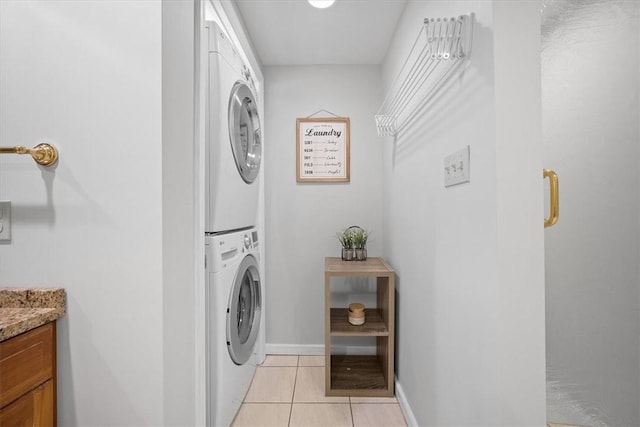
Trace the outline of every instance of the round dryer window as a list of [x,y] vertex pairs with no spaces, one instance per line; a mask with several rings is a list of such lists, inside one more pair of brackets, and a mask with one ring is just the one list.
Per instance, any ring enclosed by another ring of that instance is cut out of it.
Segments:
[[229,104],[229,129],[230,141],[237,168],[243,180],[247,183],[252,183],[257,178],[261,161],[261,129],[256,102],[253,94],[249,87],[244,83],[240,81],[234,85],[231,94]]
[[229,353],[235,364],[242,365],[248,361],[253,351],[260,325],[261,304],[260,285],[260,278],[256,259],[251,255],[247,255],[240,264],[231,291],[227,316],[227,341]]

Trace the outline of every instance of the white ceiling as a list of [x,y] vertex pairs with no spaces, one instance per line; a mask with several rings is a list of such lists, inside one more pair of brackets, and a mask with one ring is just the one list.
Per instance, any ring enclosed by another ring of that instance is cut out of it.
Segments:
[[248,32],[263,65],[369,64],[380,64],[383,60],[399,19],[406,4],[406,0],[337,0],[334,5],[326,9],[317,9],[309,5],[308,0],[235,0]]

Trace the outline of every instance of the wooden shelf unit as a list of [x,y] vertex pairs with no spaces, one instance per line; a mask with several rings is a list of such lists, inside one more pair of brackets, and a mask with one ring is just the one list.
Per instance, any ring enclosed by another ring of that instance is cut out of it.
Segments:
[[[325,259],[325,391],[328,396],[394,397],[394,369],[395,271],[381,258],[375,257],[362,261],[344,261],[340,258],[329,257]],[[331,279],[338,276],[347,277],[376,277],[376,290],[377,308],[366,308],[366,322],[359,326],[351,325],[348,321],[348,308],[331,308]],[[331,338],[338,337],[374,337],[376,341],[376,355],[337,355],[331,353]]]

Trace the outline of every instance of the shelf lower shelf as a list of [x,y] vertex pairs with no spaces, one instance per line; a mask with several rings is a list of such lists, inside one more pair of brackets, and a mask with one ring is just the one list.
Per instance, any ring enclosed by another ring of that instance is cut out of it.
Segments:
[[331,371],[330,386],[326,392],[327,396],[351,396],[374,397],[390,397],[394,396],[394,389],[393,384],[388,385],[385,380],[384,371],[377,356],[333,355],[331,357]]
[[344,308],[331,308],[330,313],[330,336],[388,336],[389,332],[387,327],[382,318],[380,311],[374,308],[366,310],[364,325],[353,325],[348,322],[348,309]]

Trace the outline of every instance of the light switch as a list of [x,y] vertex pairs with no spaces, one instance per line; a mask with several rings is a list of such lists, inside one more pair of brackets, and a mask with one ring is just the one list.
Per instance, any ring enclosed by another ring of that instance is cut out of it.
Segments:
[[445,157],[444,162],[444,186],[448,187],[470,181],[470,147],[466,145],[466,147]]
[[7,242],[11,241],[11,201],[0,201],[0,242]]

